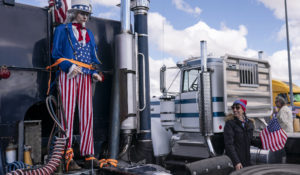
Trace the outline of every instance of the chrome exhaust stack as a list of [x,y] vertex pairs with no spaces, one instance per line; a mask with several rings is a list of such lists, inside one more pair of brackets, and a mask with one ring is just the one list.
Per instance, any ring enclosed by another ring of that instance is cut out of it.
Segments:
[[[113,103],[111,111],[112,116],[111,119],[110,147],[110,158],[117,159],[119,156],[119,150],[120,130],[122,130],[122,133],[129,134],[133,133],[133,131],[137,129],[136,106],[136,68],[135,45],[134,37],[130,30],[130,0],[121,0],[121,33],[116,36],[115,43],[115,53],[116,57],[114,65],[113,87],[113,91],[112,98]],[[130,143],[124,147],[125,148],[129,147]],[[122,151],[122,154],[127,151],[127,149]]]
[[262,60],[263,58],[263,53],[265,52],[261,51],[258,51],[258,56],[259,60]]
[[200,127],[202,134],[205,138],[206,143],[209,149],[210,154],[211,156],[215,156],[216,154],[211,141],[211,136],[213,136],[213,124],[212,111],[211,90],[211,73],[208,71],[207,66],[207,46],[206,41],[202,41],[200,42],[201,54],[201,73],[199,74],[198,81],[198,101],[199,117]]

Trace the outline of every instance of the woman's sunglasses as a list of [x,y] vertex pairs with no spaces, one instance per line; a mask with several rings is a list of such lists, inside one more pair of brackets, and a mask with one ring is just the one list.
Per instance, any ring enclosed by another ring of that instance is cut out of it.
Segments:
[[235,109],[238,110],[240,109],[240,106],[233,106],[231,107],[233,111]]

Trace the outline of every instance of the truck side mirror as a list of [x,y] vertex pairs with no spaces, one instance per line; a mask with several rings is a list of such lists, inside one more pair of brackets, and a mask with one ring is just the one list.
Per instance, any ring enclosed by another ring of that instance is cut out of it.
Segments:
[[166,67],[164,64],[160,69],[160,91],[163,93],[167,92],[166,91],[166,84],[165,75]]
[[177,67],[179,68],[183,67],[184,63],[182,61],[178,61],[176,64]]

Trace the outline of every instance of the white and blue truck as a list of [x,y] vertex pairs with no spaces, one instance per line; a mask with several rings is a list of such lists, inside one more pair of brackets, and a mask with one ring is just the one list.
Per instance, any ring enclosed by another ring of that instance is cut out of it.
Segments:
[[[166,66],[161,67],[160,72],[160,88],[162,95],[151,100],[151,127],[154,155],[158,158],[168,167],[177,168],[184,167],[190,171],[190,173],[199,174],[215,170],[221,167],[232,166],[228,157],[224,156],[224,146],[223,131],[225,123],[225,117],[231,112],[231,106],[234,101],[241,98],[247,99],[247,116],[255,121],[255,132],[257,133],[267,125],[265,119],[270,117],[272,113],[272,95],[271,68],[269,63],[265,60],[254,58],[250,58],[232,55],[227,55],[218,58],[214,57],[207,57],[206,50],[206,41],[201,41],[201,57],[195,57],[187,59],[177,65],[180,77],[180,88],[179,92],[168,92],[166,86]],[[282,161],[282,156],[274,155],[274,153],[253,147],[251,151],[254,163],[273,163]]]

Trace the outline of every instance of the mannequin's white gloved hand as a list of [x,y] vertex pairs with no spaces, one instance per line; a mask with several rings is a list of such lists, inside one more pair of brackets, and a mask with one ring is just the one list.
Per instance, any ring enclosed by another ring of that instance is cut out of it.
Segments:
[[100,82],[104,81],[103,80],[103,79],[98,73],[94,73],[93,76],[94,79]]
[[81,67],[77,66],[74,64],[69,68],[69,73],[67,74],[68,78],[72,78],[76,76],[76,75],[80,73],[81,75],[83,73]]

